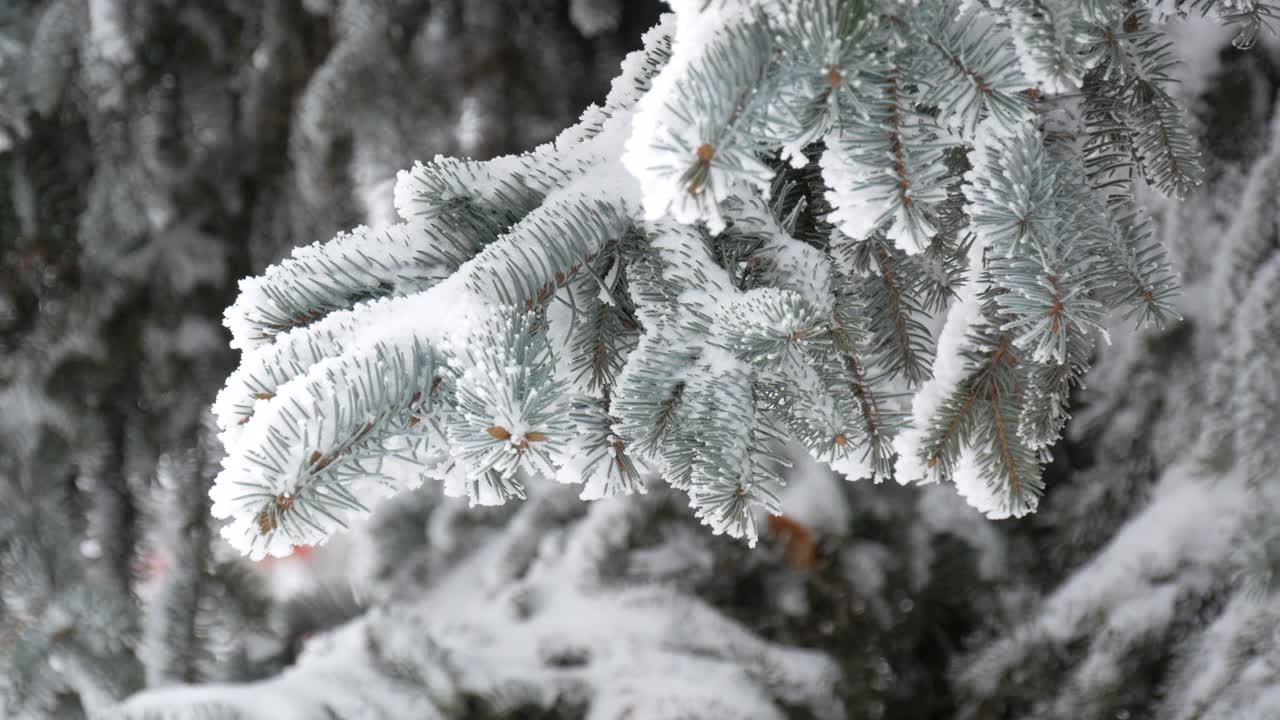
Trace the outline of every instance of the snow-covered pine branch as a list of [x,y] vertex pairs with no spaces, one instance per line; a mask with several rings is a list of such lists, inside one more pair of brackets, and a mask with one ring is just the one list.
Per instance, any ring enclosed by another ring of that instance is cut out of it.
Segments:
[[1274,37],[1277,33],[1277,28],[1280,23],[1280,5],[1271,0],[1171,0],[1170,4],[1180,13],[1197,12],[1204,16],[1213,13],[1227,26],[1236,29],[1237,33],[1232,43],[1239,49],[1248,49],[1254,46],[1262,30],[1266,30]]
[[526,154],[481,162],[437,158],[401,174],[394,193],[401,224],[352,232],[306,248],[243,285],[225,320],[244,356],[216,404],[228,457],[212,492],[229,541],[256,557],[323,539],[367,506],[369,493],[439,478],[449,492],[487,504],[517,497],[537,478],[584,484],[584,499],[640,491],[656,475],[688,494],[695,513],[715,530],[754,541],[757,511],[775,512],[783,445],[794,441],[850,478],[954,481],[973,506],[994,517],[1033,511],[1043,486],[1041,468],[1068,415],[1068,396],[1087,368],[1101,319],[1116,310],[1157,324],[1171,319],[1172,272],[1133,196],[1138,184],[1179,197],[1199,183],[1198,151],[1167,86],[1174,50],[1144,3],[1035,1],[959,4],[950,0],[671,0],[672,10],[626,61],[608,99],[555,141]]

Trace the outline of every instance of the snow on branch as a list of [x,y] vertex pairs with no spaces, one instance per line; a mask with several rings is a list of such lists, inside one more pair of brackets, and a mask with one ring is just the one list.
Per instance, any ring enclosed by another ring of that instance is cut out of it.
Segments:
[[1180,197],[1200,182],[1199,154],[1168,86],[1175,51],[1143,3],[1061,2],[958,3],[953,0],[679,0],[623,65],[608,97],[553,141],[524,154],[483,161],[436,158],[399,174],[394,201],[403,223],[348,233],[305,249],[243,284],[226,321],[245,356],[215,405],[228,458],[212,492],[227,535],[243,552],[284,554],[294,543],[321,542],[367,507],[370,496],[438,478],[447,492],[485,505],[525,496],[530,481],[581,483],[583,499],[642,492],[658,477],[688,495],[694,514],[716,531],[754,541],[759,513],[778,513],[779,470],[792,443],[853,479],[943,480],[992,518],[1034,511],[1043,486],[1040,467],[1061,432],[1106,314],[1119,310],[1156,323],[1176,321],[1174,274],[1144,212],[1134,202],[1141,185]]

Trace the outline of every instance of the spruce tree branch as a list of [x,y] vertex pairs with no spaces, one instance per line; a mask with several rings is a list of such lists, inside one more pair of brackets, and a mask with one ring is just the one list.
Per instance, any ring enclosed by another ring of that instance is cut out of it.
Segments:
[[1001,400],[995,382],[990,382],[987,387],[987,391],[992,413],[992,418],[995,428],[1001,456],[1009,476],[1011,494],[1018,497],[1021,493],[1021,486],[1016,465],[1011,454],[1002,416]]

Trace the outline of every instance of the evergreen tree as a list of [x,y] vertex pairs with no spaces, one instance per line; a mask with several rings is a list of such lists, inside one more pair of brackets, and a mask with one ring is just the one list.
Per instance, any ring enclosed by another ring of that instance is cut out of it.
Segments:
[[[236,278],[264,265],[286,248],[386,212],[376,188],[394,175],[404,154],[512,151],[545,139],[604,88],[628,38],[653,21],[653,8],[560,3],[258,2],[22,0],[0,3],[0,505],[0,716],[73,718],[107,706],[145,686],[246,679],[275,671],[292,659],[301,636],[348,616],[355,609],[314,599],[274,605],[259,576],[218,539],[207,492],[223,454],[205,417],[216,386],[234,366],[217,322]],[[555,84],[552,68],[581,67],[582,83]],[[459,62],[474,69],[467,78],[455,77]],[[514,19],[520,33],[501,32]]]

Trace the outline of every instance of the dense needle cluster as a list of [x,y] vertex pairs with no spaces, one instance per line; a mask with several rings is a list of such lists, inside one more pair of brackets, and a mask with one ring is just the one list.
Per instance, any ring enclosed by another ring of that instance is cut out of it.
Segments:
[[[1140,2],[889,0],[672,0],[673,12],[645,36],[645,47],[628,58],[607,99],[554,141],[527,154],[480,162],[439,157],[401,173],[394,192],[400,223],[354,231],[303,249],[242,286],[225,319],[244,358],[215,404],[228,457],[212,493],[227,539],[256,557],[325,539],[378,496],[433,479],[483,505],[524,497],[526,483],[541,478],[583,485],[583,499],[638,492],[655,476],[687,493],[696,514],[716,531],[754,540],[757,510],[777,512],[784,444],[796,443],[849,478],[953,482],[970,503],[993,518],[1032,512],[1043,487],[1040,468],[1068,416],[1068,396],[1085,374],[1102,318],[1115,310],[1155,324],[1173,319],[1174,277],[1134,194],[1148,188],[1179,197],[1200,182],[1199,152],[1167,87],[1174,54],[1151,8]],[[1176,10],[1218,10],[1251,38],[1249,8],[1201,3]]]

